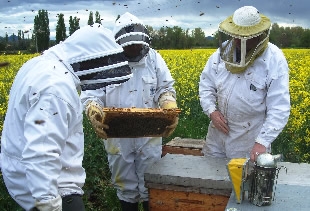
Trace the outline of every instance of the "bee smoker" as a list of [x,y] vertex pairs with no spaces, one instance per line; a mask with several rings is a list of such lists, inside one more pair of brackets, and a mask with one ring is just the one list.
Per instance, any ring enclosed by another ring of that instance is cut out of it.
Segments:
[[283,157],[280,155],[276,155],[274,156],[268,153],[263,153],[258,155],[257,160],[250,168],[250,162],[248,158],[237,158],[231,159],[227,165],[227,169],[232,183],[233,184],[233,188],[237,203],[241,203],[245,196],[245,192],[247,192],[248,200],[253,204],[259,206],[266,206],[270,205],[273,199],[274,195],[275,181],[277,178],[279,170],[277,167],[277,161]]
[[254,165],[253,169],[249,177],[249,185],[248,200],[253,204],[259,206],[266,206],[271,205],[271,201],[273,200],[274,195],[275,181],[277,178],[279,169],[277,167],[277,161],[281,159],[282,155],[277,155],[273,156],[268,153],[263,153],[258,155],[257,160]]

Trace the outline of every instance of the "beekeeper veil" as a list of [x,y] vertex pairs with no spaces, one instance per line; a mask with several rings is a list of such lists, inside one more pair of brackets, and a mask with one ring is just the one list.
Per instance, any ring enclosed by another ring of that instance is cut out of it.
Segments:
[[116,43],[112,31],[103,27],[99,24],[95,24],[91,26],[88,25],[76,31],[64,41],[48,51],[53,53],[80,79],[82,90],[92,90],[101,88],[111,84],[118,84],[126,81],[132,77],[131,69],[129,68],[128,63],[124,55],[122,47]]
[[269,35],[271,23],[269,19],[265,16],[259,13],[259,12],[255,7],[249,6],[245,6],[236,10],[233,15],[229,17],[225,20],[219,24],[219,31],[220,51],[221,59],[226,63],[226,67],[230,72],[235,73],[240,73],[246,70],[248,66],[250,66],[258,56],[260,56],[267,46],[269,41]]
[[[148,52],[149,51],[150,39],[147,28],[144,25],[142,21],[135,16],[127,12],[124,14],[116,21],[113,32],[114,33],[116,42],[122,46],[125,50],[125,54],[127,58],[130,62],[137,62],[141,60]],[[134,47],[138,47],[139,49],[134,53],[130,52],[131,54],[126,53],[129,51],[125,48],[129,46]]]

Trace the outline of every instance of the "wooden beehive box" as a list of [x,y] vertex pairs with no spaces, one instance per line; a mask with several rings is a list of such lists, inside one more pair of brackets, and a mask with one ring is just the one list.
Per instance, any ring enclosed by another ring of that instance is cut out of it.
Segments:
[[180,109],[170,109],[150,108],[144,109],[146,108],[103,108],[103,110],[106,114],[104,118],[104,123],[110,127],[106,131],[108,138],[122,138],[145,137],[165,137],[164,133],[165,134],[172,129],[166,127],[174,123],[175,119],[178,118],[179,113],[181,112]]
[[203,156],[202,152],[201,151],[203,146],[205,142],[205,140],[201,139],[183,139],[179,137],[175,137],[174,139],[164,145],[163,144],[162,152],[162,156],[165,156],[167,153],[172,154],[181,154],[188,155]]
[[215,158],[199,156],[176,154],[167,154],[147,169],[145,173],[145,183],[149,190],[149,205],[151,211],[191,210],[206,211],[224,211],[232,191],[232,188],[226,168],[228,160],[221,158]]

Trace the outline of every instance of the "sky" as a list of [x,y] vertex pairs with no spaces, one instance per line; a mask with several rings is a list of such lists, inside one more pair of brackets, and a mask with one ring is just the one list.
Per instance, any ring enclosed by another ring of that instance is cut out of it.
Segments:
[[169,27],[178,26],[185,30],[187,29],[191,30],[199,27],[204,31],[206,36],[212,36],[217,30],[218,24],[229,16],[233,14],[235,10],[243,6],[254,6],[263,14],[270,18],[272,23],[276,23],[284,27],[288,27],[301,26],[299,27],[310,29],[310,13],[309,15],[310,4],[310,0],[120,0],[116,1],[104,0],[90,0],[86,1],[78,0],[0,0],[0,36],[4,37],[7,32],[9,36],[13,34],[17,35],[18,30],[23,30],[26,36],[31,37],[34,17],[38,14],[38,10],[47,10],[49,20],[50,38],[55,39],[56,33],[55,31],[58,19],[57,14],[64,14],[65,23],[68,35],[69,31],[69,16],[80,18],[80,27],[86,26],[88,21],[90,10],[94,15],[97,10],[101,17],[102,25],[112,31],[117,16],[129,11],[143,21],[145,25],[152,26],[155,30],[165,26]]

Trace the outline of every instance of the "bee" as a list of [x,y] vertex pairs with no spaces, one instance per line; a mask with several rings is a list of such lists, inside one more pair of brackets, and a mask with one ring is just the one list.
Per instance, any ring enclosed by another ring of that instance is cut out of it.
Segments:
[[40,125],[45,123],[45,121],[43,120],[35,120],[34,123]]
[[0,62],[0,67],[4,67],[9,65],[11,63],[7,62]]

